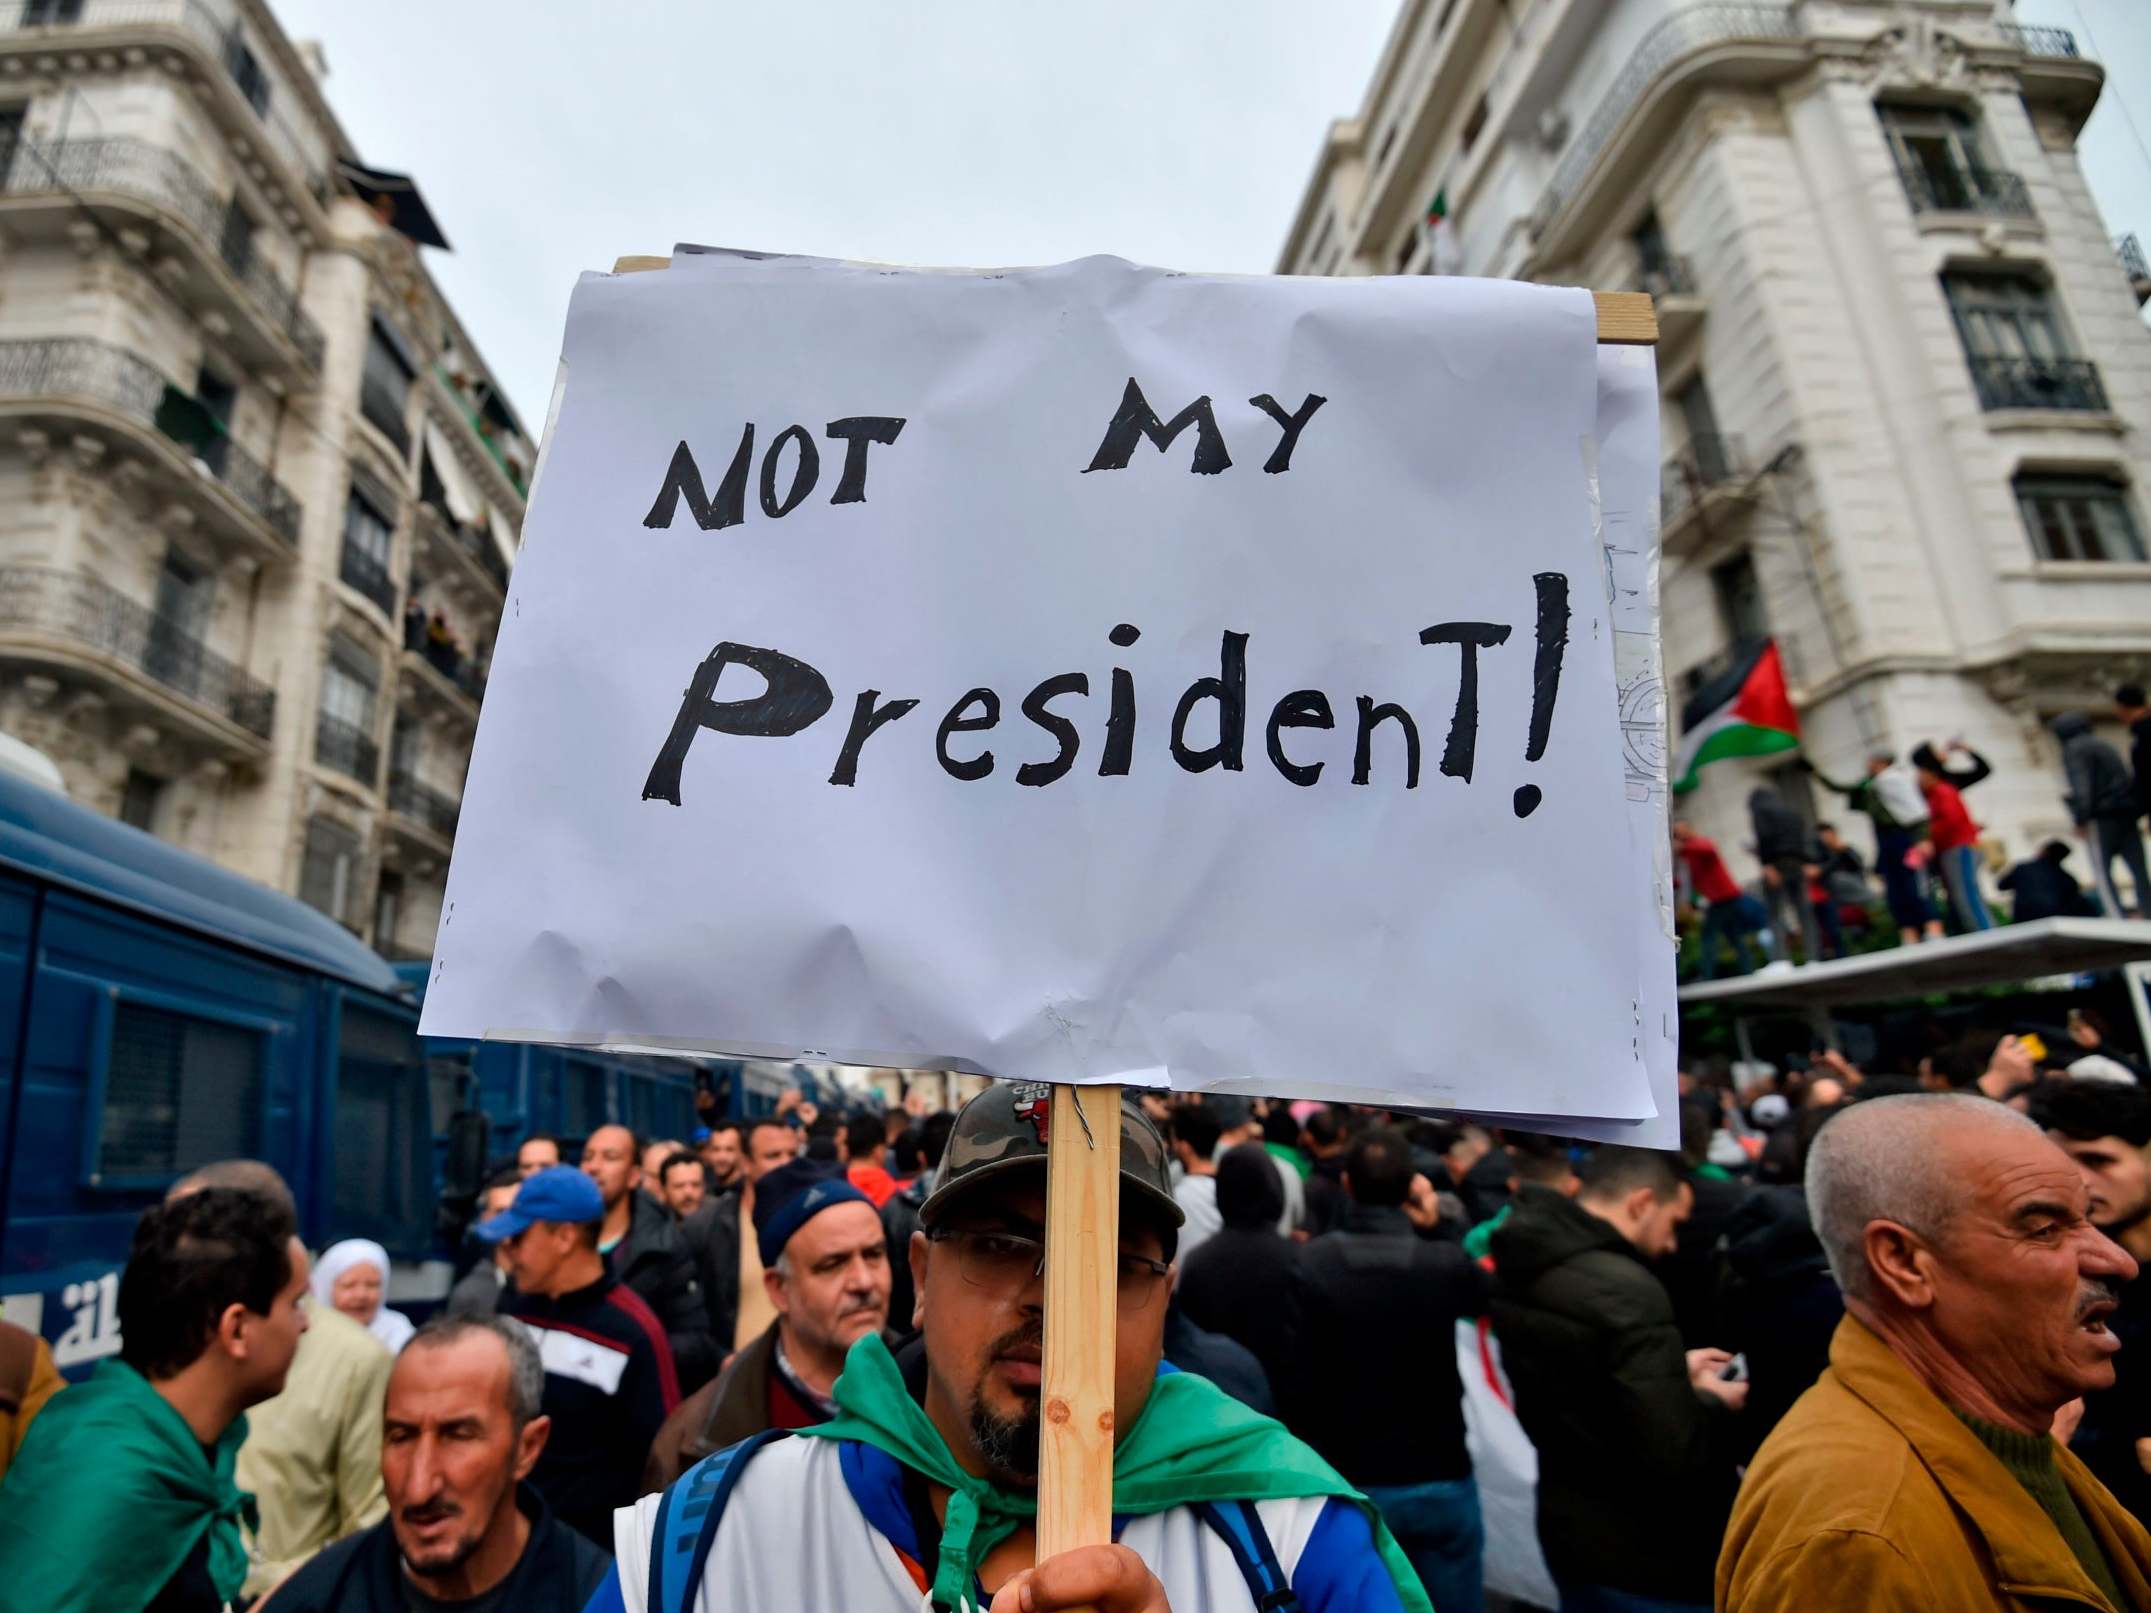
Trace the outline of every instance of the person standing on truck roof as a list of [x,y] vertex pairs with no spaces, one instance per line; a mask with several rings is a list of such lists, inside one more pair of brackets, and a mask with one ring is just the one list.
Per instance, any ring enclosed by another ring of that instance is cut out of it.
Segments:
[[1886,901],[1904,946],[1943,938],[1943,928],[1923,892],[1914,853],[1929,837],[1929,809],[1915,774],[1889,750],[1877,750],[1868,756],[1866,776],[1852,783],[1838,783],[1819,771],[1803,756],[1795,762],[1828,788],[1846,797],[1851,806],[1871,818],[1876,838],[1875,867],[1884,880]]
[[307,1292],[308,1258],[289,1214],[260,1194],[208,1187],[153,1206],[138,1221],[117,1297],[123,1338],[119,1353],[100,1362],[90,1380],[55,1398],[34,1425],[0,1492],[0,1578],[9,1606],[63,1613],[217,1613],[241,1594],[249,1562],[240,1524],[248,1505],[233,1470],[248,1428],[245,1411],[280,1392],[308,1322],[300,1302]]
[[668,1209],[642,1191],[641,1142],[626,1126],[610,1123],[593,1130],[583,1149],[582,1170],[598,1187],[605,1207],[598,1247],[613,1275],[638,1295],[658,1317],[665,1328],[683,1388],[692,1391],[714,1375],[720,1362],[694,1257]]

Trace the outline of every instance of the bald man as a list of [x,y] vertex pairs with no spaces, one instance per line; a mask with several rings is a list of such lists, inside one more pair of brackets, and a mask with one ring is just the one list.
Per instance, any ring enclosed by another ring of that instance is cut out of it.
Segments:
[[1805,1166],[1808,1210],[1847,1305],[1825,1371],[1762,1444],[1739,1495],[1717,1568],[1716,1603],[1723,1613],[1776,1613],[1817,1608],[2016,1608],[2049,1598],[2113,1610],[2151,1606],[2151,1536],[2051,1434],[2057,1411],[2113,1381],[2115,1337],[2104,1323],[2137,1262],[2090,1223],[2087,1188],[2071,1159],[2027,1119],[1997,1102],[1966,1094],[1909,1094],[1854,1103],[1822,1126]]
[[697,1264],[669,1210],[642,1192],[641,1140],[624,1125],[606,1124],[590,1133],[581,1158],[581,1170],[597,1184],[606,1209],[598,1244],[611,1275],[641,1297],[665,1327],[682,1393],[693,1391],[714,1376],[722,1357],[713,1334]]

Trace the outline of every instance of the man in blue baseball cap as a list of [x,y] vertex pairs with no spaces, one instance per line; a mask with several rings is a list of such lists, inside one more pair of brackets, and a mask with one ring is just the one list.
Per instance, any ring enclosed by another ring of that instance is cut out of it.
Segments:
[[794,1429],[825,1421],[835,1412],[830,1393],[852,1343],[887,1326],[892,1274],[883,1223],[867,1195],[847,1180],[842,1167],[831,1162],[796,1160],[768,1173],[758,1184],[753,1216],[764,1286],[778,1317],[761,1335],[735,1355],[720,1377],[683,1401],[656,1436],[644,1474],[644,1491],[660,1490],[702,1457],[769,1428]]
[[542,1409],[553,1430],[528,1480],[560,1519],[609,1552],[613,1549],[612,1510],[636,1498],[644,1457],[657,1430],[680,1400],[674,1363],[665,1329],[643,1300],[611,1275],[598,1246],[605,1205],[598,1186],[577,1168],[554,1165],[525,1178],[508,1208],[473,1228],[476,1236],[505,1250],[514,1284],[501,1309],[534,1329],[546,1373]]

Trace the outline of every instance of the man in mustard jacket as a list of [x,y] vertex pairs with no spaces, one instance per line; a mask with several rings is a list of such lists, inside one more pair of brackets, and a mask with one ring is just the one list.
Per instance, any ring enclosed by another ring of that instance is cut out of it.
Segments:
[[2136,1263],[2088,1222],[2086,1190],[2072,1162],[2029,1121],[2002,1105],[1976,1096],[1916,1094],[1854,1103],[1819,1132],[1805,1171],[1809,1211],[1847,1302],[1828,1368],[1766,1439],[1744,1480],[1717,1567],[1716,1604],[1725,1613],[1789,1613],[1820,1608],[1985,1610],[2081,1606],[2118,1613],[2151,1608],[2151,1536],[2051,1434],[2057,1411],[2112,1381],[2115,1338],[2104,1325],[2118,1285],[2135,1277]]

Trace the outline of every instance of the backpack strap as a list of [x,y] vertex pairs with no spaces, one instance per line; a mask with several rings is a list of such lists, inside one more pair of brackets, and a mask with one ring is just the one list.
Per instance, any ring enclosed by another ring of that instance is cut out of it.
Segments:
[[1252,1596],[1257,1613],[1300,1613],[1301,1603],[1278,1562],[1273,1545],[1254,1503],[1244,1500],[1196,1503],[1196,1515],[1227,1544]]
[[648,1573],[647,1613],[685,1613],[692,1603],[730,1496],[749,1460],[764,1447],[788,1435],[788,1430],[770,1429],[703,1459],[687,1471],[662,1497],[653,1534]]

